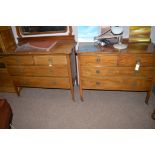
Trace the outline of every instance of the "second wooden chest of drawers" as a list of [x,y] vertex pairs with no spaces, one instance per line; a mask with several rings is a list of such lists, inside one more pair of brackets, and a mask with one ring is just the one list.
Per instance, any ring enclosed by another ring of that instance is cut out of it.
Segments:
[[139,43],[133,44],[128,44],[128,48],[124,50],[115,50],[112,46],[106,47],[102,47],[96,46],[92,43],[82,43],[79,45],[78,56],[79,79],[79,83],[81,100],[83,100],[83,89],[88,89],[111,90],[115,90],[138,91],[146,91],[147,93],[145,102],[148,103],[149,98],[152,90],[153,84],[153,79],[155,75],[155,48],[154,44]]

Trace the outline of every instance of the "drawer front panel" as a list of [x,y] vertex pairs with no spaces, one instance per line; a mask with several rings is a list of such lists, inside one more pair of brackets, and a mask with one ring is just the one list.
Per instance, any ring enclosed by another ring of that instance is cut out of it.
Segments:
[[48,77],[25,77],[13,76],[13,78],[15,85],[20,86],[35,87],[51,88],[70,88],[69,79],[70,78],[56,78],[52,77],[54,78]]
[[0,92],[13,92],[11,93],[16,92],[14,87],[12,86],[0,86]]
[[155,76],[155,67],[141,67],[139,71],[135,71],[135,68],[133,67],[88,67],[82,66],[81,69],[81,76],[84,77],[95,77],[93,78],[98,77],[98,78],[100,77],[102,78],[104,76],[132,76],[151,77]]
[[119,56],[119,60],[118,62],[119,66],[135,66],[138,61],[140,64],[140,66],[146,66],[155,67],[155,54],[140,54],[142,55],[138,54],[123,54]]
[[117,56],[115,55],[96,55],[92,56],[93,55],[89,56],[79,56],[80,58],[80,64],[83,66],[117,66]]
[[68,71],[66,66],[59,66],[58,67],[54,66],[50,67],[46,66],[48,67],[44,66],[28,66],[30,67],[21,66],[17,67],[19,66],[14,66],[12,67],[8,67],[8,70],[11,75],[15,75],[28,76],[52,76],[67,77],[68,75]]
[[17,65],[33,65],[33,60],[32,56],[10,56],[6,58],[5,59],[8,66],[12,65],[16,66]]
[[124,90],[141,91],[146,91],[150,90],[151,85],[152,81],[152,79],[142,78],[116,78],[110,77],[112,78],[95,79],[91,79],[85,78],[87,79],[83,78],[82,81],[82,87],[85,89],[97,89],[114,90]]
[[56,64],[57,65],[66,65],[67,63],[67,61],[66,56],[60,56],[62,55],[58,56],[50,56],[46,55],[48,56],[45,55],[43,56],[34,56],[35,64],[36,65],[46,65],[51,66]]

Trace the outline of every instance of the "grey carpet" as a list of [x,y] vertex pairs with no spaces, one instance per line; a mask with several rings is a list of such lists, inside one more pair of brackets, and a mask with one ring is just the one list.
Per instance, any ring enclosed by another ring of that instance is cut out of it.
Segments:
[[152,94],[148,106],[144,102],[146,94],[145,92],[136,92],[114,91],[106,91],[84,90],[84,102],[80,101],[78,88],[76,86],[75,91],[75,96],[76,102],[72,101],[69,90],[53,89],[24,88],[22,89],[20,97],[13,93],[0,93],[0,98],[6,98],[11,105],[14,114],[13,121],[13,126],[18,129],[41,129],[45,128],[56,129],[67,129],[102,129],[106,128],[110,129],[113,128],[132,129],[148,129],[155,128],[155,121],[151,119],[151,114],[155,106],[155,95]]

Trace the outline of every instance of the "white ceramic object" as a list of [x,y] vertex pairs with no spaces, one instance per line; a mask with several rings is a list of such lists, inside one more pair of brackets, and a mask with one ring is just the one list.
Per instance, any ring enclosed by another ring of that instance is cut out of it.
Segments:
[[126,44],[122,44],[121,41],[122,36],[121,35],[123,32],[123,27],[121,26],[113,26],[112,25],[111,30],[114,35],[120,35],[118,39],[119,39],[119,43],[118,44],[114,44],[113,47],[117,49],[121,49],[119,50],[123,49],[126,49],[127,47],[127,45]]
[[117,49],[121,49],[119,50],[123,49],[126,49],[127,47],[127,45],[125,44],[120,44],[122,43],[118,44],[114,44],[113,47]]
[[123,31],[123,27],[121,26],[112,26],[111,29],[112,33],[116,35],[118,35],[122,33]]

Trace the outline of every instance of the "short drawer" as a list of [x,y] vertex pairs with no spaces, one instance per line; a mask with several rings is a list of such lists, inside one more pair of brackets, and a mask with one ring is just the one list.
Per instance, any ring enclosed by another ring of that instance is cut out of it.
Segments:
[[140,67],[139,71],[135,71],[135,68],[133,67],[92,67],[82,66],[81,69],[81,76],[84,77],[99,77],[97,78],[101,77],[101,78],[105,76],[123,76],[128,77],[126,76],[142,77],[151,77],[155,76],[155,67]]
[[13,76],[13,79],[16,86],[20,86],[35,87],[51,88],[70,88],[69,78],[62,78],[46,77],[27,77]]
[[80,55],[79,57],[80,61],[80,65],[85,66],[117,66],[117,55],[112,55],[108,54],[110,55],[87,55],[89,56],[84,55]]
[[121,90],[138,91],[146,91],[150,90],[152,82],[152,79],[146,78],[116,78],[113,77],[109,78],[97,79],[83,78],[82,81],[82,88],[85,89],[96,89],[113,90]]
[[53,76],[64,77],[68,77],[68,73],[67,66],[50,66],[52,67],[44,66],[27,66],[29,67],[23,66],[8,66],[8,72],[12,75],[30,76]]
[[138,61],[140,64],[140,66],[146,66],[155,67],[155,54],[120,54],[118,63],[119,66],[135,66]]
[[13,66],[20,65],[33,65],[33,60],[32,56],[28,56],[24,55],[26,56],[9,56],[5,58],[6,62],[8,66],[13,65],[11,66],[15,65]]
[[44,65],[48,66],[57,65],[67,65],[67,61],[66,56],[63,56],[59,55],[61,56],[58,55],[54,56],[44,55],[42,56],[34,56],[35,64],[36,65]]

